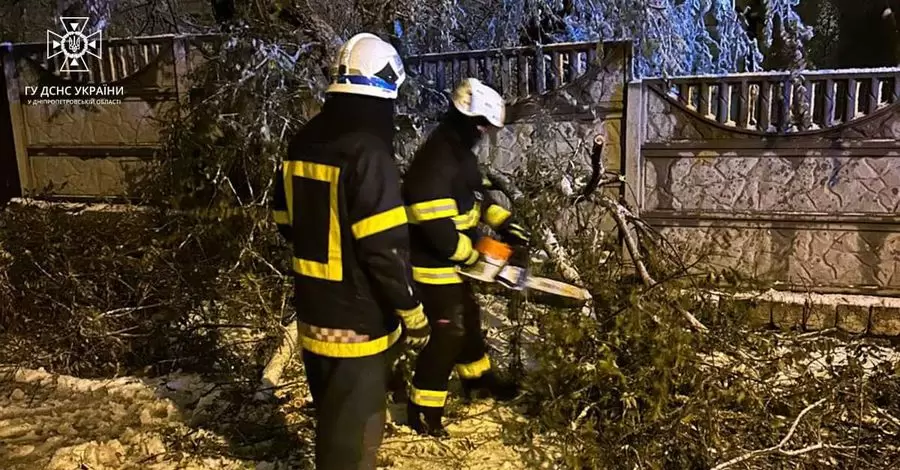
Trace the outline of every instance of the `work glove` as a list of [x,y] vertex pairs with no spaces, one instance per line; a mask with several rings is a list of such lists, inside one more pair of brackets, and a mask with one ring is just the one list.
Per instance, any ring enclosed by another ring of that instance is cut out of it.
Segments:
[[456,262],[460,266],[464,268],[470,267],[477,263],[481,256],[481,254],[478,250],[479,241],[481,238],[481,234],[476,234],[476,236],[471,240],[472,244],[472,250],[467,258]]
[[499,233],[502,242],[512,245],[524,246],[530,244],[531,233],[519,224],[515,223],[511,223]]
[[477,249],[473,249],[469,257],[461,262],[462,266],[468,267],[473,265],[481,258],[481,253]]
[[415,350],[420,350],[425,347],[429,340],[431,332],[431,330],[421,304],[410,310],[398,310],[397,313],[400,317],[404,325],[405,335],[405,341],[408,346]]

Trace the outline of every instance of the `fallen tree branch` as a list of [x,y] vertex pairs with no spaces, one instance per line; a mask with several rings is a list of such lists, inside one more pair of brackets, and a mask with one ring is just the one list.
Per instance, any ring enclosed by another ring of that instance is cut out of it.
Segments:
[[162,303],[154,303],[156,304],[131,307],[125,307],[109,310],[98,315],[100,317],[105,317],[114,318],[126,315],[137,312],[143,310],[154,308],[162,306]]
[[622,204],[604,195],[600,195],[598,202],[600,206],[609,211],[621,231],[631,258],[645,286],[649,287],[657,283],[650,274],[642,258],[634,231],[628,222],[628,217],[631,213]]
[[254,397],[256,400],[265,401],[272,398],[275,389],[279,387],[280,380],[285,368],[298,349],[298,339],[299,333],[297,321],[293,321],[283,328],[283,332],[281,344],[263,371],[261,383]]
[[[554,232],[548,226],[544,226],[540,229],[542,234],[541,241],[542,247],[548,254],[549,259],[557,266],[561,274],[566,281],[575,285],[584,287],[584,282],[580,275],[569,260],[568,254],[559,242]],[[582,315],[592,315],[593,311],[593,297],[585,302],[580,311]]]
[[567,282],[583,285],[583,281],[579,273],[574,267],[569,259],[569,255],[559,242],[557,236],[549,226],[545,225],[541,227],[541,243],[542,247],[547,253],[552,262],[556,263],[562,276]]
[[623,175],[612,173],[607,171],[605,165],[602,152],[605,145],[605,138],[602,134],[598,134],[594,139],[591,155],[591,175],[588,182],[580,193],[573,201],[573,203],[581,202],[593,194],[597,189],[610,184],[624,181]]
[[[627,221],[635,218],[626,207],[620,203],[612,200],[608,196],[601,195],[600,200],[600,205],[608,209],[614,218],[622,231],[626,246],[638,272],[645,286],[650,287],[657,283],[650,274],[644,262],[639,250],[637,238],[632,226]],[[704,332],[709,329],[691,313],[677,305],[672,305],[694,330]]]
[[[630,221],[639,219],[623,204],[601,193],[596,197],[600,206],[610,213],[619,229],[625,242],[626,247],[637,271],[646,287],[653,287],[657,282],[651,275],[641,255],[636,233]],[[607,179],[603,178],[605,170],[602,160],[602,151],[604,143],[603,137],[599,135],[594,140],[594,145],[592,153],[592,175],[587,187],[582,191],[580,196],[576,201],[585,200],[593,194],[597,188],[602,186],[606,181],[611,182],[620,181],[621,177]],[[691,327],[697,331],[708,331],[707,327],[692,314],[680,307],[675,306],[676,310],[682,315]]]
[[800,412],[793,422],[788,432],[780,442],[776,445],[768,448],[755,450],[729,460],[712,468],[712,470],[721,470],[731,466],[760,456],[774,453],[778,453],[788,456],[795,456],[822,449],[847,449],[856,447],[834,445],[821,443],[794,450],[786,450],[784,447],[794,434],[800,422],[805,415],[817,407],[825,403],[826,399],[823,398],[809,405]]
[[[263,371],[260,385],[254,395],[255,400],[266,401],[274,399],[274,390],[283,386],[280,382],[281,375],[293,356],[299,349],[299,326],[296,320],[296,312],[291,310],[289,314],[283,315],[281,323],[281,343],[267,364]],[[285,312],[288,307],[288,297],[283,295],[281,301],[281,312]]]

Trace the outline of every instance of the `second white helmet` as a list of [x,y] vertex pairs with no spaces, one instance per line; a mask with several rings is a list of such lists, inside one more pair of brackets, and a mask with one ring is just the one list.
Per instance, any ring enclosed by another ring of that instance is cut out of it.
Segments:
[[455,108],[461,113],[468,116],[485,118],[491,125],[500,128],[504,127],[505,115],[505,103],[503,98],[497,91],[474,78],[467,78],[462,81],[453,92],[452,101]]
[[395,48],[389,43],[370,33],[360,33],[350,38],[340,49],[331,71],[332,81],[325,93],[350,93],[396,100],[399,88],[406,79],[403,63]]

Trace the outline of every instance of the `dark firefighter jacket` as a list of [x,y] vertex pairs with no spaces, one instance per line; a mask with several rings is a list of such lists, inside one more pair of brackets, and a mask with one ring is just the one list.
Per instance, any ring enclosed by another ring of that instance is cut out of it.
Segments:
[[272,213],[280,231],[293,246],[294,297],[303,348],[317,354],[332,357],[362,357],[382,352],[396,342],[401,333],[399,316],[422,311],[414,295],[409,261],[407,219],[399,188],[399,175],[393,159],[393,103],[388,100],[350,95],[332,95],[326,102],[322,111],[304,126],[289,144],[288,154],[277,177]]
[[403,180],[403,194],[409,220],[413,276],[416,281],[427,284],[453,284],[463,282],[455,268],[471,255],[478,238],[477,225],[481,221],[500,232],[510,223],[510,212],[492,200],[487,191],[489,182],[482,177],[476,156],[471,150],[477,139],[476,129],[461,114],[451,111],[418,150]]

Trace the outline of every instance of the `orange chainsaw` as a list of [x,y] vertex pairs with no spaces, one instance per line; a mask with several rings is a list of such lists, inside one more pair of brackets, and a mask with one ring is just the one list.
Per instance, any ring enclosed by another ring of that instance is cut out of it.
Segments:
[[469,278],[490,283],[496,282],[513,290],[533,290],[582,302],[591,300],[592,296],[586,289],[563,282],[547,278],[530,275],[528,267],[528,253],[527,248],[515,248],[510,245],[486,236],[477,241],[476,248],[483,256],[472,266],[460,269],[460,274]]

